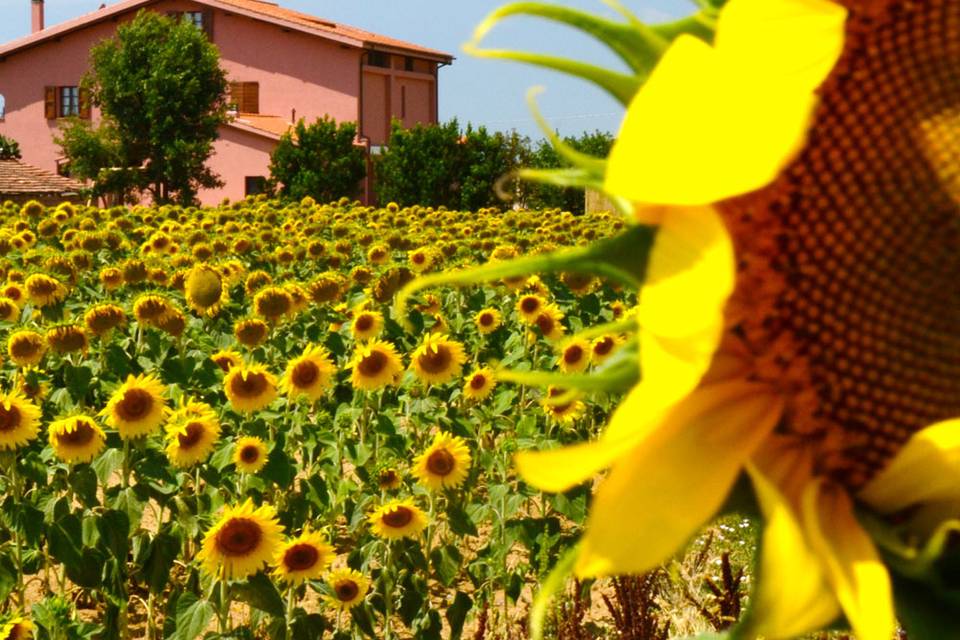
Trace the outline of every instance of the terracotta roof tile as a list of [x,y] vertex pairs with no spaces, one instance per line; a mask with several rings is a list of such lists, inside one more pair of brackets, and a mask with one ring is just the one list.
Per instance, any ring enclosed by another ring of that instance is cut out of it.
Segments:
[[269,136],[278,138],[291,129],[292,125],[285,119],[279,116],[240,113],[236,115],[228,125],[236,125],[240,128],[245,129],[254,129],[271,135]]
[[19,194],[56,194],[75,193],[83,188],[82,184],[74,180],[38,168],[16,160],[0,160],[0,196]]

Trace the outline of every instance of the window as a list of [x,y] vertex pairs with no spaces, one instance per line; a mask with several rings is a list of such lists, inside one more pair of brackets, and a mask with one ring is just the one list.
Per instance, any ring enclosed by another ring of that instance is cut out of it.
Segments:
[[3,94],[0,94],[0,121],[3,121],[5,117],[5,98]]
[[89,92],[77,86],[61,86],[57,87],[45,87],[44,100],[45,119],[52,120],[67,117],[77,117],[88,120],[91,116],[89,100]]
[[247,176],[245,179],[245,196],[257,195],[266,192],[266,178],[263,176]]
[[192,24],[199,29],[203,29],[204,25],[204,19],[203,12],[199,11],[188,11],[183,13],[183,19],[187,22]]
[[208,9],[200,11],[168,11],[167,16],[174,20],[182,20],[189,23],[202,30],[208,37],[211,41],[213,38],[212,28],[213,24],[213,11]]
[[389,68],[390,64],[390,56],[386,53],[375,51],[371,51],[368,55],[368,65],[376,67]]
[[404,62],[404,67],[405,71],[411,72],[415,70],[414,59],[410,56],[406,56]]
[[228,107],[231,111],[235,111],[239,113],[255,114],[259,114],[259,82],[230,82],[229,88]]

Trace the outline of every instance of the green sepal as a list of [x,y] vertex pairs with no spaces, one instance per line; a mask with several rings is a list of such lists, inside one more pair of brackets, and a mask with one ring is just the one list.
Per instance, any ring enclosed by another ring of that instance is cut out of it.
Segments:
[[532,604],[529,621],[530,634],[531,640],[542,640],[544,636],[544,625],[550,604],[556,594],[562,590],[573,570],[574,565],[579,553],[579,545],[576,545],[565,552],[543,582],[541,588],[536,595]]
[[716,22],[716,12],[702,11],[691,16],[672,22],[653,25],[649,28],[665,40],[672,41],[682,35],[690,35],[701,39],[707,42],[712,42],[715,36]]
[[595,393],[600,392],[619,394],[625,393],[634,387],[640,380],[640,375],[636,349],[622,346],[617,355],[621,357],[611,362],[601,370],[588,374],[569,374],[541,371],[496,370],[495,376],[498,381],[515,383],[530,386],[553,386],[574,391],[543,400],[548,404],[564,404],[575,399],[577,392]]

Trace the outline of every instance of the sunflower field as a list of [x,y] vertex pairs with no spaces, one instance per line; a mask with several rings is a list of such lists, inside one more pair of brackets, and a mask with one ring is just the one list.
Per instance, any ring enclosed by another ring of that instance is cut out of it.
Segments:
[[542,494],[519,482],[511,465],[516,450],[588,438],[603,424],[613,401],[602,394],[587,401],[554,386],[542,391],[498,381],[498,371],[552,370],[571,375],[607,366],[628,346],[616,331],[577,336],[586,327],[622,323],[633,296],[601,279],[572,272],[548,277],[507,277],[491,284],[416,292],[399,316],[389,308],[397,291],[416,277],[481,264],[491,265],[605,238],[623,226],[611,213],[575,217],[557,210],[503,213],[366,207],[344,201],[324,206],[309,199],[287,205],[259,198],[214,209],[3,205],[0,235],[2,259],[3,389],[0,405],[0,473],[3,488],[0,590],[8,638],[29,627],[42,638],[350,637],[459,637],[466,623],[503,629],[526,614],[518,608],[575,537],[586,512],[589,487],[558,495]]

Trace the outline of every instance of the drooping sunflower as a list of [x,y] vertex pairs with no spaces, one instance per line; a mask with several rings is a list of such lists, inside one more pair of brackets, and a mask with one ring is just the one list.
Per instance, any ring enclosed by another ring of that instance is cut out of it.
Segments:
[[122,271],[115,267],[105,267],[100,271],[99,276],[101,283],[106,291],[114,291],[124,284],[124,276]]
[[501,326],[502,322],[501,314],[497,309],[491,308],[485,308],[478,312],[474,317],[474,321],[478,329],[481,334],[487,334],[491,333]]
[[58,280],[45,274],[40,273],[36,273],[27,277],[24,283],[24,288],[32,305],[39,308],[60,302],[67,296],[68,292],[67,287]]
[[142,325],[151,325],[155,326],[165,318],[171,314],[175,308],[172,302],[165,297],[159,294],[141,294],[135,301],[133,307],[133,313],[137,321]]
[[105,434],[98,424],[90,417],[82,415],[75,415],[55,421],[48,426],[48,434],[49,442],[59,460],[69,463],[89,463],[102,451],[105,445]]
[[350,325],[350,329],[353,336],[356,340],[370,340],[377,337],[382,332],[384,325],[384,319],[382,314],[376,311],[370,310],[362,310],[355,313]]
[[129,375],[126,380],[112,395],[100,415],[105,417],[108,426],[115,428],[124,440],[135,438],[156,432],[168,415],[167,402],[164,396],[167,388],[156,376],[142,374],[135,376]]
[[321,397],[327,388],[331,385],[336,369],[328,351],[323,346],[308,345],[303,354],[289,362],[280,382],[280,390],[290,398],[305,397],[311,401],[315,401]]
[[475,371],[467,376],[463,391],[464,396],[472,400],[481,400],[489,396],[492,392],[496,385],[496,382],[493,371],[486,366]]
[[[829,625],[842,614],[860,640],[887,640],[895,630],[892,581],[877,546],[917,554],[931,532],[914,529],[921,514],[944,534],[960,500],[960,290],[960,208],[953,179],[957,158],[953,143],[960,92],[952,80],[960,64],[960,5],[954,2],[732,0],[722,9],[713,46],[689,35],[677,39],[633,100],[607,168],[606,190],[632,202],[636,220],[659,227],[649,254],[637,317],[642,380],[623,401],[599,441],[517,459],[524,478],[539,488],[560,492],[612,466],[597,491],[574,569],[581,577],[646,571],[664,560],[721,507],[736,480],[747,471],[765,518],[755,604],[740,630],[740,637],[790,638]],[[697,105],[711,104],[710,119],[696,117]]]
[[421,455],[414,459],[413,466],[411,472],[420,484],[432,490],[437,491],[448,488],[455,488],[461,485],[468,475],[471,463],[471,457],[469,449],[463,438],[444,432],[438,432],[435,436],[433,442]]
[[6,297],[0,296],[0,320],[7,322],[16,322],[20,316],[20,309],[16,302]]
[[256,508],[249,497],[242,505],[226,507],[218,522],[206,532],[197,557],[206,573],[224,579],[243,579],[252,575],[269,564],[282,544],[283,527],[277,519],[275,508],[267,503]]
[[249,413],[258,411],[268,406],[277,396],[277,378],[262,365],[258,364],[242,365],[230,369],[225,376],[223,383],[224,391],[233,409],[242,413]]
[[428,333],[421,345],[412,354],[410,367],[418,379],[429,384],[442,384],[460,376],[466,357],[463,345],[456,341],[450,340],[447,335],[440,333]]
[[394,346],[390,343],[382,341],[375,341],[356,346],[353,357],[348,366],[352,369],[351,382],[355,388],[365,390],[376,390],[393,383],[403,371],[403,364]]
[[270,331],[270,327],[267,323],[260,319],[254,318],[249,318],[236,321],[234,325],[234,335],[239,343],[248,348],[252,349],[263,343],[269,335]]
[[372,512],[368,519],[372,532],[377,536],[388,540],[415,537],[430,523],[427,514],[413,503],[412,498],[402,500],[393,500],[383,505]]
[[331,571],[326,580],[332,593],[324,597],[325,602],[330,606],[341,611],[348,610],[361,603],[369,590],[370,580],[358,571],[348,568],[340,568]]
[[283,287],[270,285],[265,287],[258,291],[253,300],[253,307],[254,313],[272,323],[276,323],[281,319],[289,315],[293,312],[293,300],[289,292]]
[[322,533],[306,530],[298,537],[287,541],[279,548],[274,560],[275,569],[272,574],[278,579],[292,585],[301,585],[304,581],[319,579],[326,571],[332,563],[336,555],[334,548]]
[[260,438],[249,436],[238,438],[234,448],[232,459],[237,469],[243,473],[254,474],[261,470],[266,464],[268,460],[268,449],[266,444]]
[[204,461],[210,454],[220,436],[221,427],[216,413],[208,404],[196,402],[187,402],[171,415],[168,423],[165,428],[167,444],[165,450],[168,458],[172,464],[181,468],[187,468]]
[[3,624],[0,628],[0,640],[29,640],[33,637],[34,625],[30,619],[15,615]]
[[591,344],[587,341],[581,338],[574,337],[565,343],[561,349],[557,364],[562,372],[567,373],[577,373],[586,370],[591,361],[592,349]]
[[127,316],[122,307],[111,303],[102,303],[91,307],[84,313],[84,323],[88,331],[94,335],[100,337],[104,336],[114,329],[125,324],[127,320]]
[[7,352],[13,362],[20,367],[27,367],[36,366],[42,360],[46,350],[46,342],[43,336],[35,331],[27,330],[20,330],[9,335],[7,342]]
[[223,305],[229,301],[229,292],[219,272],[208,264],[197,264],[189,271],[184,282],[184,294],[188,305],[195,311],[200,314],[212,317],[217,315]]
[[243,364],[243,357],[238,353],[230,349],[218,351],[210,356],[210,357],[225,374],[232,368]]
[[9,450],[18,448],[25,445],[36,438],[39,432],[41,410],[34,403],[18,392],[0,394],[0,450]]
[[89,347],[89,339],[84,327],[80,325],[70,324],[61,324],[48,329],[45,338],[49,347],[55,352],[62,354],[77,352],[81,352],[86,353]]

